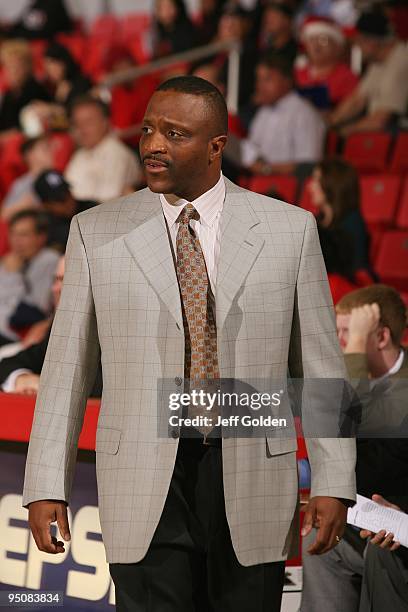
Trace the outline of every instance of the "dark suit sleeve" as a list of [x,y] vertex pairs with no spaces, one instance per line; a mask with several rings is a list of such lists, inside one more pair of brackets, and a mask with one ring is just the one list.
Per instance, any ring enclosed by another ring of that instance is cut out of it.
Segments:
[[25,369],[29,370],[35,374],[40,374],[44,361],[49,337],[48,333],[43,341],[21,351],[12,357],[4,359],[0,362],[0,384],[3,384],[4,382],[11,373],[18,369]]

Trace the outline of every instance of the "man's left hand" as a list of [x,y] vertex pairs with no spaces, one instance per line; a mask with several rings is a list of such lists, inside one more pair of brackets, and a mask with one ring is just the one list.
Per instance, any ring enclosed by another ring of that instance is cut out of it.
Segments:
[[314,555],[325,553],[334,548],[343,534],[347,517],[347,507],[337,498],[325,496],[317,496],[311,498],[306,508],[302,530],[302,536],[308,535],[314,526],[317,530],[317,535],[315,540],[308,549],[308,553]]

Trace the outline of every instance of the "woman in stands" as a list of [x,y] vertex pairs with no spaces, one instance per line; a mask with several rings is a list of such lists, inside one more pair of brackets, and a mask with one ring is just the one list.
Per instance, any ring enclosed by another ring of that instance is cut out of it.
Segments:
[[320,227],[344,233],[348,238],[347,243],[343,244],[345,249],[353,248],[353,255],[350,272],[353,274],[359,270],[370,270],[369,259],[369,239],[366,227],[359,208],[360,192],[358,175],[353,166],[342,160],[334,158],[319,163],[314,170],[310,186],[311,195],[314,206],[318,209],[317,220]]
[[161,57],[188,50],[196,45],[196,34],[194,26],[188,16],[186,8],[183,0],[156,0],[154,15],[153,41],[154,57]]
[[68,108],[74,99],[80,95],[87,93],[92,86],[90,79],[82,74],[80,67],[74,59],[68,49],[61,44],[54,42],[48,46],[45,52],[44,59],[44,68],[46,81],[51,88],[54,102]]
[[0,138],[8,135],[11,131],[20,129],[20,114],[21,110],[34,100],[48,100],[49,96],[46,90],[33,76],[32,57],[30,48],[28,43],[22,40],[11,40],[3,43],[1,47],[0,56],[0,61],[3,68],[6,85],[6,89],[0,100]]
[[353,91],[358,82],[358,77],[351,70],[344,59],[345,51],[345,37],[339,26],[330,20],[320,17],[312,17],[305,21],[301,31],[301,40],[304,45],[306,53],[306,63],[298,65],[295,72],[298,91],[306,97],[318,108],[323,111],[333,108]]

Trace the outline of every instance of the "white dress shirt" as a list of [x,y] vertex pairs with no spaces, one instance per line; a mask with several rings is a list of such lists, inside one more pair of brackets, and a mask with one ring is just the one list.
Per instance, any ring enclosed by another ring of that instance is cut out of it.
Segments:
[[295,92],[291,91],[274,104],[262,106],[256,113],[249,127],[248,138],[241,142],[241,161],[244,166],[249,167],[260,158],[269,164],[292,162],[296,163],[317,161],[322,157],[325,132],[325,124],[315,109]]
[[[191,220],[191,226],[197,236],[201,246],[207,269],[208,276],[213,294],[215,294],[217,267],[220,249],[220,217],[225,198],[225,183],[222,173],[216,185],[193,201],[191,203],[197,211],[200,216],[199,220]],[[176,249],[176,241],[179,224],[177,220],[181,212],[188,202],[187,200],[171,195],[160,194],[160,199],[172,242],[175,255],[177,256]]]

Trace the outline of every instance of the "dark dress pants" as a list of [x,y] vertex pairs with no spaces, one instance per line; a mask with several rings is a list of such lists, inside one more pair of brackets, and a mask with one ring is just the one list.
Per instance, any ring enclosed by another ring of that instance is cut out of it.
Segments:
[[225,510],[222,474],[222,449],[216,446],[206,446],[198,439],[181,439],[173,475],[162,515],[148,551],[142,561],[132,564],[109,564],[116,591],[116,608],[118,612],[279,612],[284,579],[284,562],[269,563],[246,567],[239,565],[232,546]]

